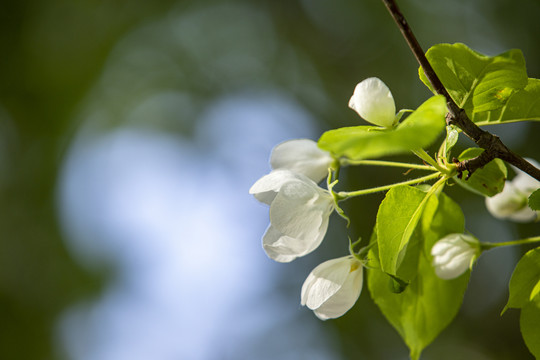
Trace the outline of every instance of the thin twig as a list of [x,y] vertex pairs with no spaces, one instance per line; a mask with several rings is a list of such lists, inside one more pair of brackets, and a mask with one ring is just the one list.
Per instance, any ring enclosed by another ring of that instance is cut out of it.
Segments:
[[527,173],[538,180],[540,180],[540,170],[506,147],[500,139],[500,138],[482,129],[469,119],[465,111],[458,106],[451,97],[432,67],[403,15],[394,0],[382,0],[393,18],[405,39],[418,62],[423,69],[426,76],[437,93],[443,95],[446,99],[449,112],[446,119],[447,124],[455,125],[462,129],[465,134],[474,141],[477,145],[485,150],[482,154],[475,158],[456,163],[458,170],[459,178],[466,169],[469,172],[468,177],[476,170],[482,167],[495,158],[499,158],[513,165]]

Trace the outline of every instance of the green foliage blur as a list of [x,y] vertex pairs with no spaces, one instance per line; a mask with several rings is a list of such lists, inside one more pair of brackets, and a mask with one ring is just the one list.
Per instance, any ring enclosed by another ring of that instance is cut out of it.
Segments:
[[[302,84],[281,83],[281,89],[291,94],[316,116],[324,130],[359,124],[358,116],[346,106],[356,82],[371,76],[382,78],[392,91],[398,108],[416,108],[431,94],[418,78],[417,65],[381,2],[377,0],[293,0],[289,1],[205,0],[194,1],[94,0],[3,0],[0,6],[0,359],[57,359],[63,356],[56,346],[55,323],[59,314],[69,305],[100,293],[114,269],[92,273],[80,266],[69,254],[59,226],[56,205],[58,173],[78,125],[75,115],[80,104],[97,81],[115,44],[132,30],[165,16],[171,11],[186,12],[199,8],[240,4],[251,7],[268,17],[276,31],[278,43],[290,45],[312,65],[313,87],[324,94],[324,99],[306,95]],[[411,0],[399,2],[424,49],[434,44],[461,42],[478,51],[494,55],[515,47],[523,51],[530,77],[540,78],[540,29],[538,22],[540,3],[536,0],[451,0],[424,1]],[[469,285],[479,289],[466,294],[465,305],[472,304],[424,353],[425,359],[531,359],[519,334],[518,311],[510,310],[500,319],[499,314],[507,300],[504,295],[492,301],[486,311],[476,314],[474,309],[482,308],[483,290],[491,285],[489,275]],[[397,334],[384,319],[365,290],[357,304],[345,317],[324,324],[333,335],[345,359],[356,359],[359,351],[369,359],[385,359],[396,351],[407,354],[406,348]],[[540,159],[538,125],[520,124],[511,131],[517,138],[511,138],[501,125],[488,129],[505,139],[514,151]],[[347,205],[357,235],[367,239],[374,223],[376,208],[383,195],[375,195]],[[377,185],[396,179],[396,172],[369,168],[346,170],[348,180],[341,186],[353,189]],[[452,195],[465,208],[466,216],[484,211],[482,198],[468,200],[457,186]],[[202,83],[201,94],[210,98],[215,90],[199,72],[194,72],[189,82]],[[514,235],[528,236],[537,224],[511,225]],[[324,261],[337,251],[330,243],[317,253]],[[210,17],[205,27],[209,33],[219,31]],[[282,69],[272,69],[271,74],[279,79]],[[254,79],[260,82],[276,83],[271,79]],[[197,41],[206,41],[203,33]],[[233,43],[241,38],[224,40]]]

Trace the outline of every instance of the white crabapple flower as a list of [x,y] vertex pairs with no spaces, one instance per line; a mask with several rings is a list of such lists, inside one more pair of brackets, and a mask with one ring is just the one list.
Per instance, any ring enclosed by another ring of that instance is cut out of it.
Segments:
[[333,198],[330,192],[318,186],[315,182],[303,175],[286,170],[278,169],[264,176],[255,183],[249,191],[258,200],[270,206],[270,225],[263,237],[263,247],[268,256],[272,259],[279,262],[290,262],[298,257],[303,256],[315,250],[321,243],[327,231],[330,216],[335,207]]
[[303,285],[301,291],[301,305],[305,306],[314,311],[315,315],[321,320],[325,320],[339,317],[346,313],[356,302],[361,292],[363,283],[363,266],[361,261],[350,255],[324,262],[316,267],[308,276]]
[[329,153],[319,148],[314,140],[307,139],[296,139],[283,142],[274,147],[271,154],[270,161],[272,169],[286,169],[303,175],[318,183],[327,176],[329,167],[331,167],[334,160]]
[[371,77],[364,80],[356,85],[354,92],[349,102],[349,107],[356,111],[362,118],[371,123],[380,126],[388,128],[394,126],[396,117],[395,114],[396,111],[393,97],[388,87],[379,79],[375,77]]
[[[503,191],[491,197],[485,198],[486,206],[489,212],[495,217],[499,219],[508,219],[517,222],[528,222],[533,221],[539,218],[540,212],[532,210],[528,205],[528,198],[534,191],[540,187],[540,181],[533,178],[521,170],[517,169],[517,174],[513,180],[509,181],[507,180],[504,186]],[[526,159],[538,168],[540,164],[531,159]]]
[[480,244],[477,239],[469,235],[455,233],[445,236],[434,244],[431,250],[431,254],[433,258],[432,264],[438,277],[445,280],[453,279],[459,276],[469,269],[474,261],[480,255]]

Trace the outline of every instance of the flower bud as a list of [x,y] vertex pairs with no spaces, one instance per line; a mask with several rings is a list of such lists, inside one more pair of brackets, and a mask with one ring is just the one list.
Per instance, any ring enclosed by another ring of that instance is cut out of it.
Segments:
[[362,118],[371,123],[380,126],[389,128],[393,126],[395,122],[395,105],[393,97],[388,87],[378,78],[373,77],[364,80],[357,85],[349,102],[349,107],[356,111]]
[[[508,219],[517,222],[529,222],[538,219],[540,212],[532,210],[528,205],[528,198],[534,191],[540,187],[540,182],[520,170],[516,170],[518,173],[514,179],[510,181],[506,181],[503,191],[491,197],[485,198],[486,206],[489,212],[495,217],[501,219]],[[526,159],[538,167],[538,163],[531,159]]]
[[272,169],[286,169],[303,175],[318,183],[328,175],[328,169],[332,164],[334,160],[329,153],[320,149],[315,141],[307,139],[295,139],[278,144],[272,151],[270,162]]
[[348,311],[356,302],[361,292],[363,283],[363,267],[361,262],[353,256],[347,256],[330,260],[319,265],[311,272],[302,286],[301,295],[301,304],[313,310],[316,316],[322,320],[340,317]]
[[480,253],[479,241],[470,235],[460,234],[455,234],[447,235],[434,244],[431,250],[431,254],[433,258],[432,264],[438,277],[447,280],[456,278],[462,274],[471,267],[474,261]]

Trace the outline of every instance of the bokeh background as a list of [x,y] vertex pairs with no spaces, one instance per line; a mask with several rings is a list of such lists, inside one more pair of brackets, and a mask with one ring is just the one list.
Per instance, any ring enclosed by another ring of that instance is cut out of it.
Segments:
[[[376,0],[236,0],[160,1],[130,0],[1,0],[0,9],[0,359],[147,360],[222,359],[407,359],[407,348],[364,291],[355,307],[341,319],[322,322],[300,304],[300,286],[311,269],[326,259],[347,254],[347,235],[369,237],[381,195],[372,195],[346,204],[354,224],[348,234],[341,219],[333,216],[325,242],[315,253],[289,264],[276,264],[266,257],[259,243],[268,222],[268,210],[246,193],[253,182],[269,170],[268,157],[272,146],[289,138],[318,138],[325,129],[363,123],[346,105],[357,81],[374,75],[383,79],[393,92],[398,108],[415,108],[430,95],[417,78],[417,66],[381,2]],[[523,50],[531,77],[540,77],[540,3],[536,0],[412,0],[399,2],[425,49],[439,42],[463,42],[478,51],[493,55],[515,47]],[[532,359],[520,337],[517,310],[499,316],[507,297],[507,283],[515,263],[527,248],[497,249],[483,255],[473,274],[460,315],[424,353],[423,359]],[[469,230],[483,240],[498,241],[521,238],[538,232],[538,224],[519,225],[495,220],[485,211],[483,200],[455,186],[448,191],[463,206]],[[519,154],[540,160],[539,125],[531,123],[489,127]],[[344,171],[343,189],[355,189],[403,179],[401,172],[363,168]]]

